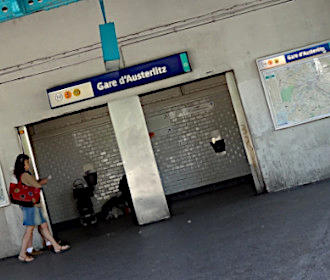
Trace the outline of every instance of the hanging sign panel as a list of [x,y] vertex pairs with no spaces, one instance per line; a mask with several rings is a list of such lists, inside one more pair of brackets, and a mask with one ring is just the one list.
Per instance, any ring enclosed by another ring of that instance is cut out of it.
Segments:
[[268,104],[274,124],[276,130],[328,117],[330,116],[330,41],[291,51],[262,58],[257,60],[257,64]]
[[187,53],[184,52],[149,62],[133,66],[86,79],[53,88],[47,90],[50,105],[52,109],[89,99],[113,93],[119,91],[138,86],[150,83],[183,74],[191,71]]

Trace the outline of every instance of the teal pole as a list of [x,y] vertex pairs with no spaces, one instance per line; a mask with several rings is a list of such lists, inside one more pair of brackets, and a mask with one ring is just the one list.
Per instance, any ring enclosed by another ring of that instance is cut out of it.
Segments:
[[104,1],[103,0],[99,0],[100,5],[102,12],[104,20],[104,23],[106,23],[106,17],[105,12]]

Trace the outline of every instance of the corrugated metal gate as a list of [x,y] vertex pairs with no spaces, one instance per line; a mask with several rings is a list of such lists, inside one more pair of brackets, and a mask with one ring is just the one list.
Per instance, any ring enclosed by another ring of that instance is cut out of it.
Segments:
[[[166,195],[170,194],[246,175],[251,173],[245,153],[237,122],[224,76],[218,76],[144,96],[141,99],[149,131],[153,136],[151,140]],[[216,154],[210,144],[212,135],[219,131],[226,144],[226,155],[222,156]]]
[[84,164],[92,163],[98,173],[98,184],[95,191],[94,208],[97,213],[103,204],[112,194],[118,190],[118,184],[124,172],[113,128],[109,116],[107,107],[102,108],[96,109],[59,118],[30,126],[30,132],[39,172],[42,178],[51,174],[52,178],[44,189],[52,223],[57,223],[74,219],[79,217],[73,197],[72,190],[72,184],[75,178],[82,178]]

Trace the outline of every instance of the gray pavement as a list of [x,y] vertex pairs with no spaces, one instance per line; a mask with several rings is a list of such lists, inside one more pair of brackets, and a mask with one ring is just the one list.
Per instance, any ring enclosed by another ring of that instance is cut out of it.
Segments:
[[68,252],[58,255],[47,253],[40,256],[31,264],[20,264],[15,257],[0,261],[0,280],[21,279],[90,279],[169,279],[173,280],[196,279],[290,279],[294,280],[313,279],[330,279],[330,238],[329,234],[330,212],[330,180],[321,182],[287,191],[256,196],[247,183],[201,195],[181,201],[174,202],[172,206],[173,216],[170,220],[142,227],[134,226],[128,217],[88,229],[76,228],[61,231],[60,237],[71,241],[72,249]]

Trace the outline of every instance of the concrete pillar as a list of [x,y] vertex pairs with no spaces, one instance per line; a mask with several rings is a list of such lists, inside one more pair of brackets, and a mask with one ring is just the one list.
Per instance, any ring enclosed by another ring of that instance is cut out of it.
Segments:
[[113,126],[121,155],[131,194],[138,221],[140,225],[159,221],[170,217],[170,216],[161,181],[156,163],[140,101],[138,96],[135,96],[109,102],[108,106]]
[[240,131],[248,161],[250,166],[252,175],[254,180],[255,187],[258,194],[265,192],[265,187],[261,171],[257,157],[252,140],[252,139],[246,118],[242,104],[240,98],[239,92],[236,84],[235,77],[233,72],[227,72],[225,75],[235,114],[237,119],[237,121]]

